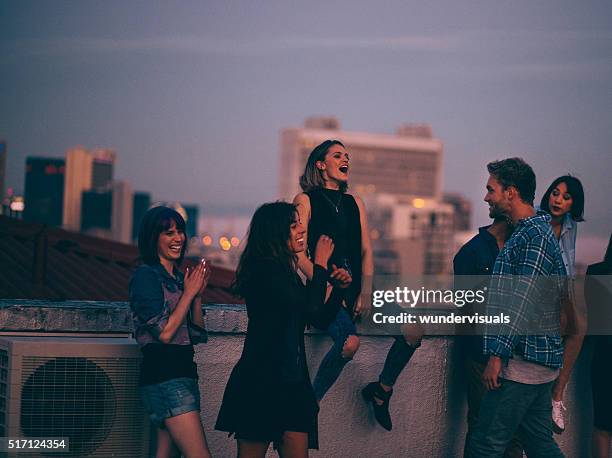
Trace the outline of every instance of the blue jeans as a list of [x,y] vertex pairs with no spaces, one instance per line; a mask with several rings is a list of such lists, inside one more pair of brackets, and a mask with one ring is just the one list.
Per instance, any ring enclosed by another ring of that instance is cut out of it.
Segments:
[[327,333],[331,336],[334,342],[333,346],[324,357],[319,367],[313,383],[314,392],[318,401],[320,401],[335,382],[339,376],[347,362],[353,358],[344,358],[342,354],[343,346],[350,335],[356,335],[356,327],[347,310],[341,307],[337,314],[335,319],[327,329]]
[[487,391],[482,400],[476,426],[469,440],[468,451],[469,458],[482,458],[502,457],[507,446],[513,437],[517,433],[528,457],[564,457],[553,437],[551,415],[552,404],[551,391],[553,382],[535,385],[522,384],[501,378],[501,385],[500,389]]

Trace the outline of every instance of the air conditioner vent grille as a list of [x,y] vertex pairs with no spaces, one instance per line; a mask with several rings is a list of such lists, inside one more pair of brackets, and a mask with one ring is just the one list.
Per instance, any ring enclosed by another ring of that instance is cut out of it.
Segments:
[[85,357],[58,357],[24,356],[22,360],[22,385],[20,419],[22,433],[26,437],[68,437],[70,441],[70,453],[62,456],[97,456],[96,450],[104,443],[105,448],[120,448],[121,441],[125,447],[130,438],[142,437],[142,421],[135,421],[113,427],[118,413],[142,411],[136,388],[139,370],[139,360],[131,358]]

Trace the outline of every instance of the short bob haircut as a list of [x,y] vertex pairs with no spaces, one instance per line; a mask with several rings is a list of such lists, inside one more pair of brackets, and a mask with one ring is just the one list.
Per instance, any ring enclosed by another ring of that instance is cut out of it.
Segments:
[[584,211],[584,193],[582,184],[579,179],[568,174],[555,179],[544,194],[540,204],[540,208],[545,211],[550,213],[549,200],[552,191],[561,183],[565,183],[568,189],[568,193],[572,196],[573,202],[569,213],[571,214],[573,220],[577,222],[584,221],[583,215]]
[[[147,211],[141,220],[138,237],[138,245],[141,261],[146,264],[151,265],[159,263],[158,246],[158,240],[161,233],[169,229],[174,221],[178,231],[185,233],[186,224],[183,218],[178,212],[171,208],[163,206],[158,206],[152,208]],[[187,243],[184,243],[177,264],[181,264],[185,254]]]
[[279,264],[288,275],[292,275],[295,270],[296,257],[289,247],[290,229],[292,224],[297,221],[297,211],[295,205],[284,202],[275,202],[261,205],[255,212],[250,223],[246,245],[240,259],[236,273],[236,279],[233,285],[233,290],[245,299],[253,289],[259,287],[252,282],[261,266],[261,261],[271,261]]
[[516,157],[492,162],[487,165],[488,172],[492,176],[502,185],[504,190],[511,186],[515,187],[518,191],[522,200],[529,205],[533,205],[535,196],[536,182],[536,177],[533,169],[521,158]]
[[[334,145],[338,145],[345,147],[343,143],[338,140],[326,140],[314,148],[310,154],[306,163],[304,172],[300,179],[300,185],[303,191],[307,192],[311,190],[325,187],[325,182],[323,178],[323,172],[315,166],[318,161],[324,161],[325,157],[329,150]],[[340,188],[340,192],[346,192],[348,188],[347,183],[341,183]]]

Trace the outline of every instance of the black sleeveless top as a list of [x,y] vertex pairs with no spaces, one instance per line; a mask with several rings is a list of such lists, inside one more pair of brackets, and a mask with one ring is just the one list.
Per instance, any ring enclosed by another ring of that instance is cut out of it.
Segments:
[[308,244],[309,258],[313,258],[317,241],[321,235],[326,235],[332,238],[335,248],[328,265],[334,264],[338,267],[348,268],[352,276],[352,282],[346,293],[346,304],[352,309],[361,291],[362,267],[362,254],[360,212],[353,196],[335,190],[320,188],[306,192],[310,200],[311,212],[308,228]]

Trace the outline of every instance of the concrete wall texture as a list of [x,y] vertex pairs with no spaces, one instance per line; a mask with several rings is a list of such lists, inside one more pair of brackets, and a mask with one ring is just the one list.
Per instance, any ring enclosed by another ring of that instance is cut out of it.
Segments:
[[[361,348],[353,361],[346,366],[344,372],[322,402],[319,418],[320,451],[311,452],[313,457],[409,457],[413,458],[450,457],[462,456],[465,432],[465,386],[461,361],[451,338],[426,338],[397,382],[390,406],[394,424],[393,431],[388,432],[378,426],[371,411],[361,398],[360,389],[367,383],[377,379],[392,339],[378,336],[362,337]],[[202,416],[213,457],[234,457],[236,452],[235,441],[222,432],[212,430],[229,375],[242,350],[243,336],[225,334],[212,336],[208,344],[197,346],[196,359],[199,367],[202,402]],[[588,376],[588,351],[584,352],[578,363],[566,396],[568,423],[565,433],[556,437],[566,457],[588,457],[591,431],[591,397]],[[331,340],[323,335],[309,335],[306,341],[312,378],[318,364],[329,348]],[[269,456],[275,456],[270,450]]]
[[[391,412],[394,424],[393,431],[389,433],[377,425],[371,411],[361,398],[360,391],[365,384],[377,379],[392,338],[372,333],[363,336],[360,350],[322,402],[319,422],[320,450],[311,452],[313,457],[428,457],[462,457],[464,440],[466,408],[463,366],[453,339],[445,337],[426,337],[397,383],[391,402]],[[208,343],[196,346],[196,360],[198,364],[202,402],[202,417],[213,457],[236,457],[235,439],[213,429],[229,373],[241,355],[247,321],[244,308],[240,306],[207,306],[207,324],[211,335]],[[123,333],[130,332],[129,308],[124,303],[114,303],[7,301],[0,301],[0,331],[23,332]],[[566,457],[589,457],[592,426],[592,406],[589,373],[590,349],[587,342],[576,365],[566,396],[567,430],[560,436],[555,436]],[[331,344],[330,337],[310,332],[306,338],[311,378]],[[270,447],[269,456],[275,456]]]

